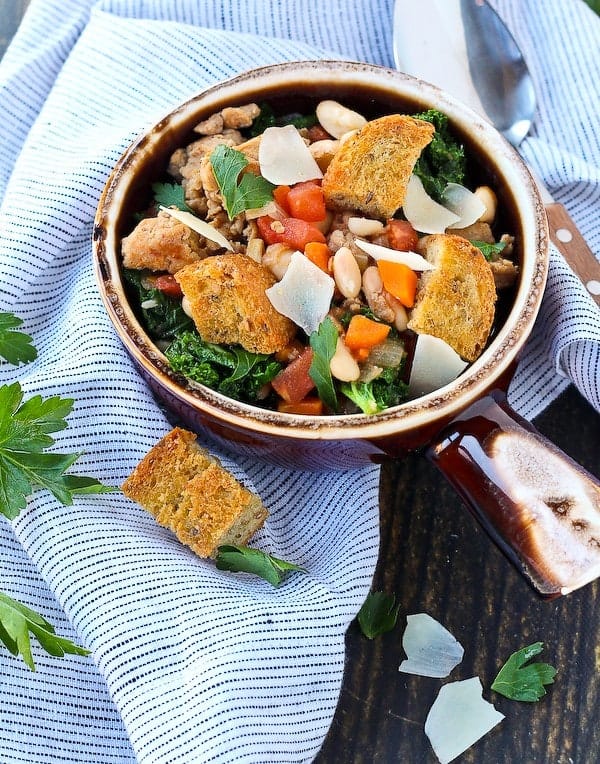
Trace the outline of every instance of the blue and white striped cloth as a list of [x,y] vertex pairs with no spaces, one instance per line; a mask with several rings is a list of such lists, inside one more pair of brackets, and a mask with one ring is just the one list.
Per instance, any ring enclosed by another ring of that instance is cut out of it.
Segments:
[[[291,577],[276,591],[265,582],[221,573],[183,548],[142,511],[119,494],[83,499],[67,509],[41,491],[14,522],[0,524],[0,589],[40,610],[65,635],[93,650],[91,657],[56,660],[36,650],[36,674],[0,649],[0,762],[88,762],[92,764],[246,763],[309,762],[318,751],[335,711],[344,667],[344,633],[368,592],[378,552],[378,467],[314,477],[239,459],[225,464],[260,493],[272,516],[256,541],[260,547],[305,566],[309,573]],[[76,470],[117,486],[169,426],[121,348],[102,307],[91,270],[90,232],[97,201],[113,163],[133,138],[178,103],[212,83],[252,67],[278,61],[337,56],[392,66],[391,0],[105,0],[33,0],[22,25],[0,66],[1,133],[0,138],[0,308],[21,316],[38,349],[39,359],[25,367],[0,366],[0,384],[19,379],[26,392],[75,398],[69,428],[58,436],[57,451],[84,451]],[[559,200],[567,206],[594,251],[600,254],[600,55],[600,20],[579,0],[496,0],[494,4],[509,23],[532,68],[540,101],[539,118],[522,151]],[[600,321],[597,309],[553,249],[550,276],[541,316],[510,390],[511,403],[525,416],[535,416],[572,381],[599,411]]]

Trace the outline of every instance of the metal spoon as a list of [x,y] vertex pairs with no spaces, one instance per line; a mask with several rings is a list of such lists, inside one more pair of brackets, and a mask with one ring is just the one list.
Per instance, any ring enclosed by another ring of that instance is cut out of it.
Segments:
[[[495,10],[484,0],[396,0],[394,15],[394,55],[397,68],[432,83],[449,92],[488,118],[513,146],[518,148],[530,129],[536,109],[536,99],[532,79],[522,54],[510,32]],[[533,171],[547,213],[551,238],[572,269],[580,278],[596,303],[600,306],[600,265],[563,205],[554,201],[550,193]]]

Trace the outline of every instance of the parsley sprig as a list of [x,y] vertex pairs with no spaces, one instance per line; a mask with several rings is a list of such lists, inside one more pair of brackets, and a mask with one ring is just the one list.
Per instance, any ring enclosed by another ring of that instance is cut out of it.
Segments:
[[[72,409],[73,401],[54,396],[45,400],[37,394],[24,402],[20,383],[0,386],[0,512],[10,519],[17,516],[35,487],[46,487],[62,504],[71,504],[74,493],[101,493],[115,490],[102,485],[94,478],[64,474],[80,454],[61,454],[45,453],[45,449],[54,444],[54,439],[49,435],[67,427],[66,417]],[[69,654],[88,655],[89,651],[56,634],[53,626],[39,614],[0,591],[0,640],[13,656],[21,655],[29,669],[36,670],[31,649],[30,633],[48,654],[59,657]],[[0,313],[0,356],[13,365],[34,360],[38,356],[30,336],[15,330],[23,321],[10,313]]]
[[210,156],[210,160],[214,174],[222,196],[226,211],[230,220],[245,210],[263,207],[267,203],[272,200],[275,186],[262,177],[251,172],[245,172],[240,175],[250,162],[242,152],[220,143],[213,151]]
[[54,627],[45,619],[36,612],[0,591],[0,640],[14,656],[21,655],[25,663],[32,670],[36,670],[31,650],[30,633],[35,638],[48,654],[62,658],[65,654],[88,655],[90,651],[75,644],[67,638],[56,635]]
[[49,453],[45,450],[55,443],[50,434],[67,428],[66,416],[72,411],[73,400],[53,396],[44,400],[39,394],[24,401],[21,386],[17,381],[9,385],[0,385],[0,513],[13,520],[26,505],[26,501],[36,487],[46,488],[64,505],[72,504],[74,494],[111,492],[115,489],[104,486],[94,478],[65,474],[79,457],[78,453],[63,454]]
[[152,184],[152,188],[155,204],[158,206],[175,207],[183,211],[194,212],[189,207],[185,201],[185,194],[183,186],[181,184],[162,182],[157,182]]
[[305,572],[303,568],[297,565],[275,557],[259,549],[248,547],[240,547],[232,545],[223,545],[218,548],[216,559],[216,567],[220,570],[249,573],[259,576],[276,587],[282,583],[287,574],[293,571],[300,571]]
[[396,625],[400,604],[396,602],[396,598],[394,594],[389,594],[379,591],[369,593],[357,615],[357,619],[362,632],[367,638],[372,639],[382,634],[392,630]]
[[15,330],[24,323],[21,319],[8,312],[0,312],[0,356],[11,364],[16,365],[33,361],[37,356],[37,351],[32,344],[32,339],[28,334]]
[[511,655],[499,672],[490,688],[510,699],[529,702],[535,702],[546,694],[544,686],[553,683],[557,670],[549,664],[539,662],[527,663],[534,657],[543,651],[543,642],[537,642],[519,650]]
[[309,341],[314,354],[308,374],[316,386],[319,397],[331,410],[338,411],[338,402],[330,367],[330,363],[335,353],[338,339],[338,330],[328,315],[310,336]]

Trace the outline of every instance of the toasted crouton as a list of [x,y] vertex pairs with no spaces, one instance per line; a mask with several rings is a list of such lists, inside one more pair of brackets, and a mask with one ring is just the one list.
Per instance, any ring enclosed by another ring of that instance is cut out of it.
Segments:
[[186,225],[176,220],[162,210],[157,216],[142,219],[131,233],[122,240],[122,254],[124,267],[134,269],[148,269],[156,271],[167,271],[172,274],[187,264],[197,261],[205,256],[204,239]]
[[174,276],[180,285],[187,302],[191,316],[202,339],[210,343],[239,344],[250,352],[270,354],[279,351],[288,345],[296,333],[295,324],[275,310],[264,291],[275,283],[275,278],[267,268],[246,255],[232,253],[207,258],[182,269]]
[[424,147],[431,142],[435,129],[431,123],[405,115],[389,115],[369,122],[352,136],[346,139],[332,159],[323,178],[322,185],[328,207],[339,210],[358,210],[368,216],[383,219],[389,219],[403,205],[407,185],[414,166]]
[[433,270],[424,272],[421,278],[415,304],[407,326],[417,333],[435,336],[445,341],[464,359],[471,362],[478,358],[485,346],[490,332],[495,313],[496,291],[491,268],[479,249],[460,236],[444,234],[436,234],[427,237],[423,243],[424,257],[436,266]]
[[175,428],[158,442],[142,460],[123,484],[122,490],[125,495],[139,504],[153,516],[160,525],[173,531],[181,542],[188,546],[201,557],[214,557],[219,546],[227,544],[244,545],[263,524],[268,514],[258,497],[239,483],[209,452],[198,445],[195,434],[180,428]]

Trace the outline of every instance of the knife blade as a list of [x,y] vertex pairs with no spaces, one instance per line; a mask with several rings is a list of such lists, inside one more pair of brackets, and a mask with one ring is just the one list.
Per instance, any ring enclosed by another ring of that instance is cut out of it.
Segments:
[[[522,55],[512,37],[503,30],[503,46],[495,46],[489,42],[500,33],[501,19],[484,0],[395,0],[393,30],[394,59],[397,69],[433,84],[450,93],[488,120],[517,148],[530,129],[531,119],[525,118],[535,110],[535,93],[526,70]],[[554,200],[550,192],[534,171],[528,166],[539,190],[547,214],[551,239],[572,269],[579,277],[596,304],[600,306],[600,265],[564,206]],[[502,108],[498,109],[499,98],[490,96],[489,84],[493,80],[495,91],[501,90]],[[477,6],[485,12],[476,13]]]

